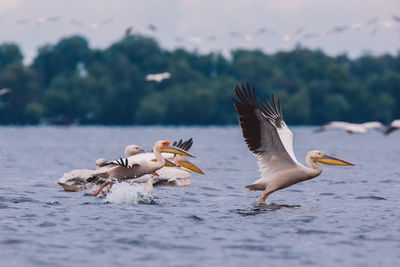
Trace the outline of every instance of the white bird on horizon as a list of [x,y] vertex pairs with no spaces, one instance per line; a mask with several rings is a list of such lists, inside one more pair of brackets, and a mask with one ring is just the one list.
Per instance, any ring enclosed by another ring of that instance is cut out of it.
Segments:
[[387,128],[385,132],[385,134],[389,134],[392,133],[392,132],[400,129],[400,119],[396,119],[398,120],[393,120],[391,123]]
[[383,124],[377,121],[361,123],[361,124],[345,122],[337,121],[333,121],[326,124],[320,126],[315,132],[320,132],[333,129],[339,129],[344,130],[349,133],[351,134],[358,133],[365,133],[366,131],[370,129],[382,130],[386,127]]
[[171,78],[171,74],[168,72],[163,72],[165,73],[151,74],[146,75],[145,80],[149,82],[150,81],[157,81],[155,82],[159,83],[166,79],[170,79]]
[[8,94],[9,94],[13,91],[9,88],[3,88],[1,89],[0,90],[0,96]]
[[87,27],[92,30],[96,30],[101,27],[103,27],[112,23],[116,19],[113,17],[111,17],[104,20],[96,22],[97,21],[93,21],[88,23],[84,22],[74,19],[70,19],[70,23],[81,27]]
[[44,23],[49,22],[55,22],[59,20],[60,20],[61,17],[59,16],[53,16],[51,17],[37,17],[33,18],[25,19],[16,20],[16,24],[21,25],[23,25],[32,22],[39,26]]

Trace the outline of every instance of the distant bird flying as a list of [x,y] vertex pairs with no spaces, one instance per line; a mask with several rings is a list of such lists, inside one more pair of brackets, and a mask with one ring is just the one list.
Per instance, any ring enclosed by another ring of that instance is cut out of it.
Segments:
[[333,121],[326,124],[320,126],[316,131],[316,132],[320,132],[333,129],[339,129],[344,130],[349,133],[351,134],[358,133],[364,133],[368,131],[366,130],[373,129],[382,130],[386,127],[381,123],[376,121],[363,123],[359,124],[353,123],[343,122],[337,121]]
[[15,24],[22,25],[32,22],[36,24],[36,25],[40,25],[47,22],[55,22],[61,19],[60,18],[59,16],[55,16],[51,17],[37,17],[29,19],[25,19],[17,20]]
[[1,89],[0,90],[0,96],[8,94],[12,92],[13,91],[9,88],[3,88]]
[[157,27],[152,24],[149,24],[145,27],[141,27],[129,26],[125,31],[125,36],[130,36],[128,35],[134,34],[143,35],[148,33],[149,32],[155,32],[157,31]]
[[258,201],[258,204],[263,204],[268,196],[275,191],[288,187],[297,183],[311,179],[321,174],[323,168],[317,162],[331,165],[354,166],[352,163],[327,155],[321,151],[311,151],[307,153],[306,160],[309,167],[307,167],[298,162],[293,152],[293,134],[283,120],[280,100],[276,103],[273,95],[272,98],[272,106],[264,96],[264,100],[259,102],[256,97],[255,88],[251,88],[248,84],[239,88],[238,84],[235,88],[237,99],[232,99],[235,107],[239,116],[239,121],[245,141],[249,149],[258,159],[259,170],[261,174],[261,178],[249,185],[244,187],[250,190],[260,190],[264,191]]
[[155,82],[159,83],[166,79],[170,79],[171,75],[169,72],[163,72],[165,73],[151,74],[146,75],[146,81],[157,81]]
[[78,26],[83,27],[87,27],[93,30],[95,30],[101,27],[103,27],[107,25],[112,23],[115,19],[112,17],[101,21],[95,22],[90,22],[88,23],[73,19],[70,20],[70,23],[75,25]]

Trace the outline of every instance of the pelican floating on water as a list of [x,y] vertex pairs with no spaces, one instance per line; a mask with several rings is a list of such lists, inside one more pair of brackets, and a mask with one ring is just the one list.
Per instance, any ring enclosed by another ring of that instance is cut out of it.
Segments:
[[311,151],[307,153],[306,160],[309,167],[307,167],[298,162],[293,152],[293,134],[283,120],[280,100],[276,103],[272,94],[272,106],[266,98],[258,103],[255,92],[255,87],[251,88],[247,83],[247,89],[243,84],[241,90],[237,84],[235,89],[238,99],[232,99],[235,107],[239,116],[239,121],[245,141],[249,149],[258,159],[259,170],[261,174],[261,178],[249,185],[244,187],[250,190],[264,190],[257,204],[262,204],[270,194],[276,191],[290,186],[297,183],[311,179],[321,174],[323,168],[317,162],[333,165],[353,166],[355,165],[344,160],[327,155],[321,151]]
[[[164,185],[173,186],[187,186],[191,184],[190,180],[193,172],[204,174],[204,172],[194,164],[186,159],[186,156],[179,155],[173,154],[168,155],[164,157],[173,162],[177,166],[165,166],[157,171],[157,176],[151,175],[146,175],[139,178],[140,182],[146,182],[151,179],[153,180],[153,185],[156,186]],[[174,141],[173,145],[186,151],[190,149],[193,144],[192,137],[186,141],[181,140],[178,142]]]
[[[134,145],[128,145],[130,146],[126,146],[124,150],[124,156],[127,158],[135,155],[139,153],[143,153],[145,152],[140,146]],[[102,168],[102,166],[104,166],[107,161],[106,159],[102,158],[96,160],[96,169]]]
[[382,130],[386,127],[381,123],[376,121],[371,122],[367,122],[359,124],[353,123],[343,122],[337,121],[333,121],[326,124],[320,126],[315,132],[321,132],[326,130],[337,129],[341,129],[351,134],[356,133],[364,133],[368,130],[371,129]]
[[[97,178],[95,174],[95,170],[87,169],[76,169],[78,170],[73,170],[66,173],[56,183],[63,187],[64,191],[70,191],[77,192],[89,189],[91,188],[100,182],[98,178]],[[129,157],[145,151],[139,146],[134,145],[130,145],[125,147],[124,153],[125,157]],[[108,161],[103,158],[96,160],[96,169],[104,168],[108,168],[111,166],[105,167],[100,166]]]

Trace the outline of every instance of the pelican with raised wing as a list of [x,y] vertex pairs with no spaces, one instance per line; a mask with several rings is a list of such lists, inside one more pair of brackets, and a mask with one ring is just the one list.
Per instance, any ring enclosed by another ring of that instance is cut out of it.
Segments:
[[298,162],[293,152],[293,134],[283,120],[280,99],[277,104],[272,94],[272,105],[264,96],[264,100],[259,102],[256,97],[255,88],[251,88],[248,84],[240,89],[237,84],[235,88],[238,99],[232,99],[235,107],[239,116],[239,121],[245,141],[250,151],[258,157],[259,170],[261,174],[261,178],[249,185],[244,187],[250,190],[260,190],[264,191],[258,201],[258,204],[262,204],[270,194],[278,190],[288,187],[297,183],[311,179],[321,174],[323,168],[317,162],[333,165],[352,166],[355,165],[344,160],[327,155],[321,151],[311,151],[307,153],[306,160],[309,167],[307,167]]
[[143,175],[155,172],[163,167],[167,163],[172,164],[161,155],[162,152],[176,154],[185,156],[194,157],[192,154],[177,147],[171,146],[169,141],[165,140],[160,140],[155,143],[153,149],[153,153],[141,153],[127,158],[101,163],[99,167],[112,166],[109,168],[101,168],[95,171],[95,176],[108,179],[92,194],[95,196],[107,185],[111,183],[112,179],[123,180],[137,178]]

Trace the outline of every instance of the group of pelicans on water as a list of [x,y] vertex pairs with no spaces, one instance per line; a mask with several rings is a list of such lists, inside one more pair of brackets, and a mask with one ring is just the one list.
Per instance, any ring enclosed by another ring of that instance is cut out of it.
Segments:
[[94,196],[105,196],[111,189],[113,184],[118,181],[123,181],[133,186],[144,186],[150,195],[153,191],[153,186],[165,185],[178,186],[186,186],[191,184],[190,179],[193,172],[204,174],[202,170],[188,160],[187,157],[196,157],[187,151],[194,145],[192,138],[185,141],[174,142],[172,146],[168,140],[160,140],[155,143],[152,152],[145,152],[140,146],[134,145],[130,145],[125,148],[125,158],[121,158],[117,160],[109,161],[102,158],[96,161],[96,169],[83,169],[73,170],[65,174],[57,183],[63,187],[65,191],[79,191],[90,190],[98,185],[98,188],[90,194]]
[[[280,99],[276,102],[273,94],[271,102],[264,97],[262,101],[257,100],[255,88],[243,84],[234,86],[237,97],[232,99],[237,112],[244,140],[248,148],[258,159],[259,172],[261,177],[249,185],[244,187],[250,190],[259,190],[263,192],[256,204],[264,205],[267,198],[273,192],[316,177],[322,173],[322,167],[319,163],[344,166],[356,166],[352,163],[326,154],[322,151],[315,150],[307,153],[306,160],[308,167],[298,162],[293,151],[293,134],[283,119],[282,110]],[[96,170],[74,170],[67,173],[57,182],[67,191],[81,191],[99,187],[90,194],[103,196],[110,191],[113,184],[118,181],[123,181],[135,186],[145,186],[150,194],[153,190],[153,186],[164,185],[185,186],[189,185],[192,172],[203,174],[201,170],[186,158],[195,156],[187,151],[192,147],[193,139],[185,141],[174,142],[172,146],[168,140],[157,141],[154,145],[152,152],[144,152],[139,146],[133,145],[125,148],[125,157],[118,160],[109,161],[102,159],[96,160]],[[335,128],[343,128],[349,132],[358,133],[364,132],[369,128],[382,128],[375,122],[360,124],[352,124],[340,122],[333,122],[320,127],[319,131]],[[395,120],[384,132],[389,133],[400,127],[400,120]]]

